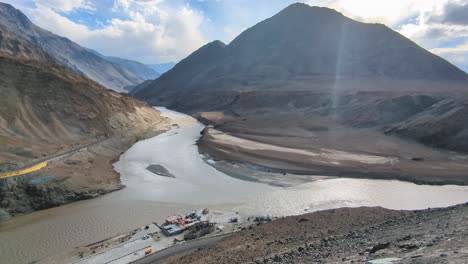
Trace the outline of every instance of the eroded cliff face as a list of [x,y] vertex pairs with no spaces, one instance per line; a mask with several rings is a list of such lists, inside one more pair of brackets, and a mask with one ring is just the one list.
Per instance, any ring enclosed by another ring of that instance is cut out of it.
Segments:
[[[21,167],[60,153],[66,153],[64,157],[50,161],[47,167],[39,171],[15,178],[0,180],[0,207],[4,215],[15,215],[65,204],[73,201],[95,197],[122,188],[119,177],[113,170],[112,165],[119,155],[138,140],[158,134],[166,129],[166,120],[160,116],[159,112],[143,103],[132,98],[106,89],[95,82],[73,72],[64,67],[46,65],[35,61],[4,56],[0,60],[0,92],[2,96],[0,100],[0,170],[10,170]],[[85,145],[89,146],[77,152],[67,152]]]

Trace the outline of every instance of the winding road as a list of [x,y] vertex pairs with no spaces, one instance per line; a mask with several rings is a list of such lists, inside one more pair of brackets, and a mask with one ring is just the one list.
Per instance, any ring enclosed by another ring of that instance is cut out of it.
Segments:
[[0,179],[4,179],[8,178],[21,176],[32,172],[40,170],[48,165],[49,162],[63,158],[67,157],[80,151],[93,145],[98,144],[108,139],[109,138],[104,138],[104,139],[81,146],[65,152],[46,157],[32,163],[13,170],[2,172],[0,174]]

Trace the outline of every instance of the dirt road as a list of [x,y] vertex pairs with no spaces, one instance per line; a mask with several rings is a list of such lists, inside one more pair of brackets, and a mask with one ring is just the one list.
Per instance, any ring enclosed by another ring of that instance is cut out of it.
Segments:
[[178,256],[190,253],[195,250],[199,248],[204,248],[220,241],[225,238],[231,234],[226,234],[228,235],[223,235],[219,236],[202,239],[197,240],[190,242],[185,243],[175,246],[166,249],[134,262],[132,264],[148,264],[157,263],[173,256]]
[[4,179],[13,177],[17,177],[26,174],[39,170],[47,166],[48,162],[69,156],[78,152],[93,145],[99,144],[109,138],[105,138],[98,141],[90,143],[80,147],[70,150],[66,152],[53,155],[52,156],[46,157],[34,162],[34,163],[23,166],[14,170],[7,171],[0,173],[0,179]]

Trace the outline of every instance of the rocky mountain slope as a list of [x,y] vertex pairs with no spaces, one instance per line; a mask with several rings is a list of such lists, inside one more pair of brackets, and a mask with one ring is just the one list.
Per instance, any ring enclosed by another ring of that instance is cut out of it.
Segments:
[[467,224],[468,204],[440,209],[431,209],[420,211],[394,211],[381,208],[344,208],[282,218],[267,224],[261,224],[241,231],[211,246],[194,251],[185,255],[173,257],[161,263],[189,263],[193,264],[202,263],[206,264],[213,263],[370,263],[466,263],[468,259],[468,242],[465,238],[468,233]]
[[384,132],[388,134],[394,134],[414,139],[425,144],[436,147],[461,151],[465,152],[468,151],[468,98],[464,96],[459,98],[448,98],[440,101],[426,109],[414,115],[409,118],[385,128]]
[[53,66],[32,60],[2,55],[0,59],[0,118],[0,171],[14,169],[52,155],[85,145],[95,143],[87,148],[70,156],[50,162],[47,168],[23,176],[0,181],[0,211],[9,215],[14,215],[59,205],[81,199],[89,198],[118,189],[122,188],[118,175],[113,170],[112,161],[137,140],[153,135],[164,129],[164,120],[159,113],[145,104],[130,97],[108,90],[97,83],[62,66],[57,65]]
[[57,66],[51,67],[31,60],[18,60],[14,58],[2,57],[0,70],[3,77],[0,81],[1,97],[1,108],[0,114],[2,122],[1,134],[22,137],[27,137],[40,140],[61,141],[75,140],[81,138],[96,138],[123,128],[117,125],[113,127],[109,122],[120,113],[130,113],[135,111],[137,107],[146,107],[143,103],[134,100],[130,97],[107,91],[101,86],[83,76],[74,73],[62,67]]
[[[117,63],[95,54],[87,49],[82,47],[68,39],[58,36],[35,25],[21,12],[8,4],[0,3],[0,28],[2,36],[13,36],[19,40],[17,42],[28,42],[29,51],[21,49],[21,45],[18,47],[16,41],[11,45],[3,45],[1,49],[12,55],[21,55],[27,58],[34,59],[39,59],[43,62],[49,63],[52,57],[53,62],[61,64],[78,73],[83,74],[92,79],[109,88],[120,92],[124,91],[125,87],[133,86],[142,82],[147,79],[127,63],[117,62]],[[49,55],[39,55],[39,53],[46,53]],[[155,78],[155,74],[147,77]],[[145,67],[148,71],[150,69]]]
[[23,57],[45,62],[52,64],[55,63],[59,64],[55,59],[44,50],[38,46],[33,44],[27,40],[13,33],[6,31],[4,28],[0,27],[0,53],[16,57]]
[[[208,132],[200,142],[202,151],[217,158],[246,163],[253,163],[282,171],[310,174],[324,173],[328,175],[390,178],[441,184],[451,182],[465,184],[467,179],[463,173],[466,156],[448,151],[468,152],[468,124],[465,113],[468,94],[468,75],[445,60],[425,50],[410,40],[381,24],[368,24],[352,20],[333,10],[300,4],[293,4],[274,16],[248,29],[227,45],[219,41],[207,44],[180,62],[171,70],[154,81],[146,81],[131,91],[135,96],[155,105],[164,105],[184,112],[203,116],[203,112],[220,113],[215,120],[203,119],[204,122],[213,124],[217,130],[239,138],[271,145],[315,152],[342,151],[359,155],[375,155],[396,160],[387,166],[356,163],[350,167],[344,166],[347,160],[318,164],[283,153],[270,152],[245,146],[246,152],[238,152],[242,148],[212,138]],[[444,169],[436,174],[428,168],[435,167]]]
[[[293,4],[278,14],[248,29],[227,45],[217,41],[207,44],[179,63],[167,74],[152,82],[144,84],[144,88],[135,91],[136,96],[154,103],[170,105],[175,104],[180,98],[196,92],[202,91],[207,93],[222,90],[257,90],[262,89],[294,88],[294,81],[307,84],[320,82],[347,86],[346,80],[364,79],[378,83],[384,80],[437,80],[459,82],[468,82],[468,75],[443,59],[423,49],[404,37],[381,24],[368,24],[354,21],[331,9],[314,7],[310,7],[304,4]],[[313,86],[303,88],[310,91],[317,90]]]

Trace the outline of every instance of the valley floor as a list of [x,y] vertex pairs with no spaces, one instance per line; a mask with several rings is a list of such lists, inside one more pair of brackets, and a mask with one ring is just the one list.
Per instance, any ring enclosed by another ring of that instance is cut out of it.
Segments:
[[431,209],[420,211],[393,211],[377,207],[371,208],[343,208],[312,213],[300,216],[293,216],[282,218],[272,222],[247,228],[206,248],[179,255],[166,260],[165,263],[195,264],[200,263],[206,264],[213,263],[468,263],[468,257],[468,204],[440,209]]

